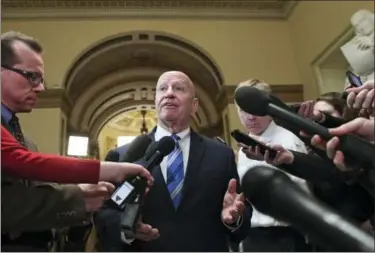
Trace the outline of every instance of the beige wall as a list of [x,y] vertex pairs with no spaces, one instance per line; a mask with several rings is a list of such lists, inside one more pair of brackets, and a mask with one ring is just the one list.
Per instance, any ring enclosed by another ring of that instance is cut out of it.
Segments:
[[[2,21],[2,31],[13,30],[24,32],[39,39],[43,42],[45,48],[46,80],[51,85],[61,85],[65,74],[78,55],[88,47],[107,37],[133,30],[150,30],[168,32],[182,37],[198,45],[210,54],[220,67],[224,75],[226,84],[232,84],[253,75],[267,80],[273,84],[296,84],[301,83],[294,59],[289,30],[288,22],[284,21],[215,21],[177,20],[172,22],[168,20],[151,20],[103,20],[57,21],[52,20],[44,21]],[[274,42],[277,37],[277,43]]]
[[[134,30],[146,30],[161,31],[177,35],[199,46],[210,55],[222,71],[226,85],[233,85],[250,77],[255,77],[263,79],[274,85],[283,84],[305,84],[305,99],[316,97],[319,93],[313,75],[311,63],[327,46],[349,26],[349,20],[351,15],[360,8],[373,9],[374,5],[372,1],[301,1],[297,6],[288,21],[281,21],[253,20],[241,21],[177,20],[173,21],[167,20],[86,20],[72,21],[62,20],[48,20],[40,21],[32,20],[14,21],[2,20],[1,28],[3,32],[9,30],[17,30],[38,38],[43,44],[45,48],[46,79],[49,86],[62,86],[65,75],[76,58],[87,48],[109,36]],[[28,115],[22,116],[24,130],[33,137],[43,152],[58,153],[59,147],[61,112],[56,109],[39,109]],[[241,128],[234,105],[230,105],[228,109],[229,129]]]
[[290,30],[294,52],[298,66],[300,77],[304,85],[305,99],[311,99],[316,97],[319,93],[319,88],[315,85],[315,81],[311,64],[328,46],[350,26],[350,18],[358,9],[363,9],[374,10],[374,1],[301,1],[296,7],[289,20]]

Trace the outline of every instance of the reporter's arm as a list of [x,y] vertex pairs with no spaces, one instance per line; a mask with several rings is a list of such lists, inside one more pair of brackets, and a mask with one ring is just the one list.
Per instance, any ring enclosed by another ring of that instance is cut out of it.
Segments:
[[77,225],[81,225],[87,220],[88,216],[82,191],[77,185],[67,185],[45,184],[34,186],[27,186],[23,184],[6,184],[4,177],[8,176],[3,173],[2,178],[2,218],[1,227],[3,232],[16,232],[39,231],[55,228],[62,228]]
[[1,153],[2,171],[21,178],[32,180],[62,183],[96,183],[99,181],[100,167],[100,162],[95,160],[79,159],[54,155],[48,155],[30,151],[18,143],[14,137],[2,126],[1,133]]

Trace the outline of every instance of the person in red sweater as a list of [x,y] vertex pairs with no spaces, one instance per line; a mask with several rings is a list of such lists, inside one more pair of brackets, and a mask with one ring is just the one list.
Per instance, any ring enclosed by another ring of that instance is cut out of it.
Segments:
[[40,153],[30,151],[18,143],[11,133],[2,125],[1,132],[1,170],[17,177],[30,180],[60,183],[71,183],[76,184],[81,183],[96,184],[100,181],[117,182],[122,182],[126,178],[132,175],[139,175],[147,179],[151,185],[153,180],[151,174],[144,168],[140,165],[129,163],[102,162],[97,160],[81,159]]

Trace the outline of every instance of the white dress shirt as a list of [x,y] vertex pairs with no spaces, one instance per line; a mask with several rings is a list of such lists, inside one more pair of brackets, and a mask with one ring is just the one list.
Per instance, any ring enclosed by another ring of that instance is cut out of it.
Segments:
[[[181,132],[177,134],[176,135],[181,138],[178,142],[178,144],[182,152],[183,158],[184,172],[184,176],[186,173],[188,162],[190,147],[190,133],[191,131],[189,127]],[[162,138],[166,136],[170,136],[173,134],[163,128],[158,126],[155,133],[154,138],[155,136],[155,141],[159,141]],[[168,156],[165,156],[162,161],[160,165],[161,171],[163,175],[165,182],[167,179],[167,168]]]
[[[272,121],[264,132],[260,136],[265,143],[269,143],[282,145],[286,149],[300,152],[307,153],[306,147],[302,141],[290,131],[284,128],[279,126]],[[251,227],[256,227],[287,226],[288,225],[284,223],[276,220],[275,219],[260,212],[253,206],[253,212],[251,220]],[[253,168],[257,165],[263,165],[268,164],[264,161],[259,161],[250,159],[243,153],[241,148],[238,155],[238,162],[237,167],[239,176],[241,181],[243,177],[248,170]],[[286,173],[292,180],[298,183],[301,187],[309,192],[307,184],[305,180]]]

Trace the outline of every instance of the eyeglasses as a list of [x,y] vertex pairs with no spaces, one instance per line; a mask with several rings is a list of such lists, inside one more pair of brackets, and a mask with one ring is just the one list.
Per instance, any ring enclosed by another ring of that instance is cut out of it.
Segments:
[[42,75],[40,73],[36,72],[23,70],[16,68],[4,65],[1,65],[1,67],[19,74],[28,80],[32,87],[36,87],[44,83],[44,79]]

